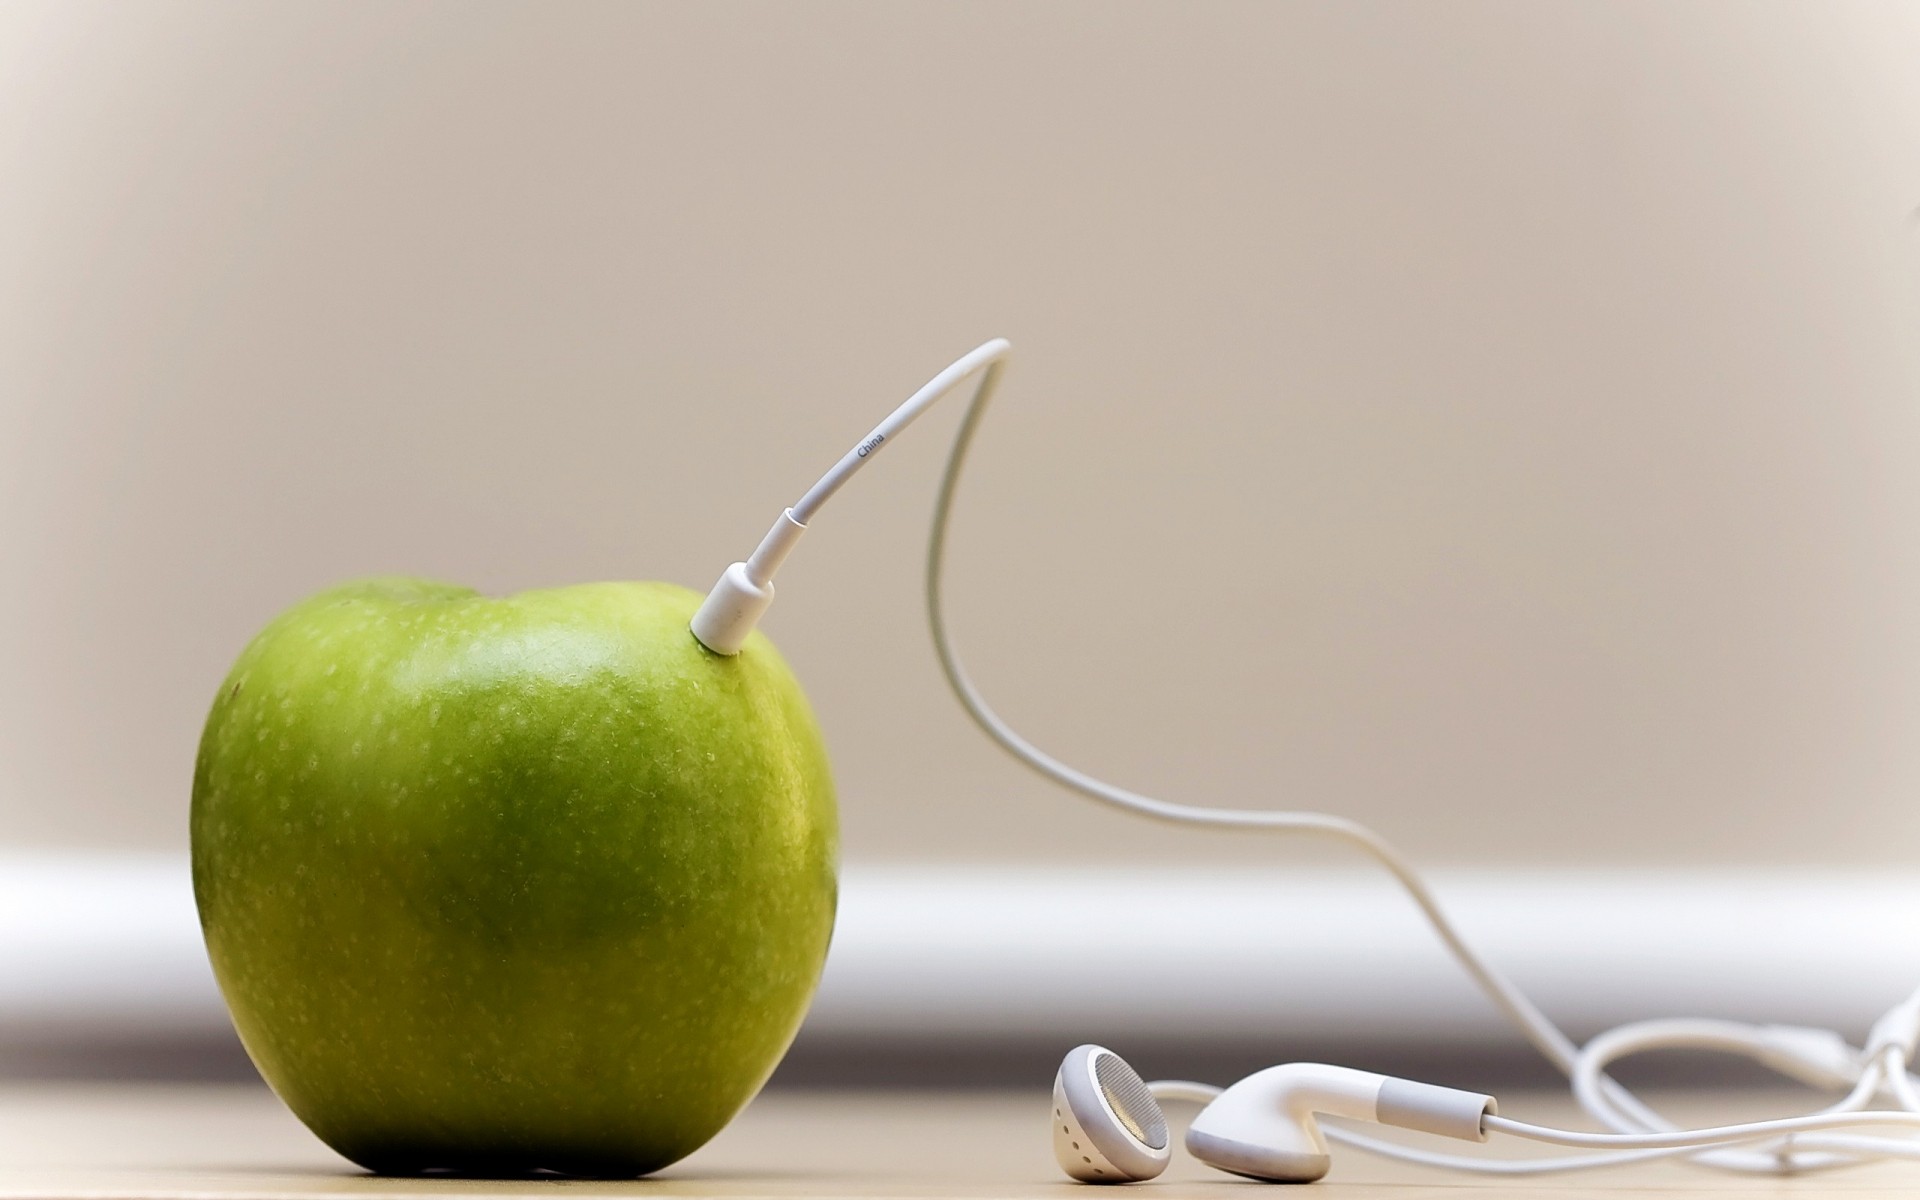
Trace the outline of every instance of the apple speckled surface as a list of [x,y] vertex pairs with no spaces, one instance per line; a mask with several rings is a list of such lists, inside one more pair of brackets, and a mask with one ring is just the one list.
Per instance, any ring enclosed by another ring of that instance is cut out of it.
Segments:
[[826,751],[802,690],[769,641],[757,632],[735,659],[708,653],[686,629],[699,595],[656,582],[592,584],[488,599],[460,586],[382,578],[324,591],[280,615],[244,651],[216,697],[201,743],[192,793],[194,886],[212,963],[242,1039],[263,1075],[296,1114],[340,1153],[372,1169],[641,1175],[687,1155],[715,1134],[756,1093],[797,1030],[825,959],[836,902],[837,816]]

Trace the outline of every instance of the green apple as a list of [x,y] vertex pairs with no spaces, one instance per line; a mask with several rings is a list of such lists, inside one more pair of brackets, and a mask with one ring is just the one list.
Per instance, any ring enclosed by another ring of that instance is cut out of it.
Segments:
[[709,653],[687,629],[700,595],[673,585],[611,582],[487,599],[464,587],[385,578],[325,591],[279,616],[245,649],[216,698],[197,754],[191,819],[194,886],[210,958],[241,1038],[266,1081],[320,1138],[351,1160],[380,1172],[645,1174],[685,1156],[715,1134],[760,1088],[796,1032],[824,962],[836,905],[837,813],[822,737],[795,678],[765,636],[755,632],[736,658]]

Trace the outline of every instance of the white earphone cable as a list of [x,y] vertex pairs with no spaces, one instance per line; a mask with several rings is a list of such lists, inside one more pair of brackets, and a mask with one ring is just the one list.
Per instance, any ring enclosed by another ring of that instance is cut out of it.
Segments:
[[[1473,951],[1409,861],[1372,829],[1349,819],[1319,812],[1224,809],[1171,803],[1109,784],[1056,759],[1013,730],[989,705],[959,660],[946,622],[942,588],[948,530],[959,477],[1012,345],[996,338],[968,353],[930,380],[851,450],[783,518],[799,528],[891,437],[976,372],[981,375],[956,433],[939,485],[928,540],[925,581],[929,626],[941,669],[962,707],[987,736],[1031,770],[1092,800],[1141,816],[1178,824],[1316,834],[1354,845],[1385,867],[1408,894],[1444,945],[1493,1003],[1544,1056],[1571,1079],[1580,1104],[1614,1133],[1579,1134],[1489,1117],[1489,1129],[1560,1144],[1611,1149],[1611,1153],[1557,1159],[1490,1160],[1438,1154],[1329,1126],[1327,1136],[1370,1151],[1428,1165],[1492,1173],[1530,1173],[1588,1168],[1676,1155],[1729,1170],[1778,1173],[1851,1165],[1875,1156],[1920,1157],[1920,1143],[1889,1138],[1823,1134],[1819,1131],[1863,1125],[1920,1124],[1920,1116],[1861,1112],[1884,1087],[1902,1108],[1920,1113],[1920,1098],[1905,1069],[1920,1022],[1920,992],[1883,1017],[1864,1056],[1833,1035],[1713,1022],[1644,1022],[1614,1030],[1580,1049],[1513,984]],[[1705,1130],[1680,1130],[1603,1072],[1609,1062],[1630,1053],[1676,1046],[1717,1049],[1742,1054],[1804,1081],[1854,1085],[1840,1103],[1809,1116]],[[1177,1080],[1149,1085],[1163,1098],[1205,1102],[1219,1090]],[[1734,1140],[1756,1140],[1787,1135],[1772,1149],[1719,1149]],[[778,522],[769,543],[781,536]]]
[[[1732,1142],[1767,1139],[1786,1133],[1854,1127],[1894,1125],[1920,1129],[1920,1113],[1898,1111],[1822,1112],[1796,1117],[1658,1133],[1622,1133],[1570,1131],[1535,1125],[1496,1115],[1484,1117],[1485,1129],[1556,1145],[1597,1148],[1623,1147],[1632,1149],[1705,1147]],[[1920,1143],[1912,1147],[1920,1153]]]
[[[964,709],[992,740],[1029,768],[1067,788],[1102,803],[1154,819],[1181,824],[1308,833],[1332,837],[1359,847],[1389,870],[1409,894],[1444,943],[1494,1002],[1558,1068],[1571,1074],[1579,1049],[1516,988],[1471,950],[1409,862],[1372,830],[1347,818],[1315,812],[1233,810],[1184,805],[1149,797],[1106,783],[1057,760],[1014,731],[987,703],[959,660],[944,616],[943,579],[947,533],[958,483],[970,446],[995,390],[1009,346],[990,358],[955,436],[937,492],[927,549],[925,584],[930,631],[942,670]],[[1620,1101],[1632,1108],[1638,1104],[1622,1091]],[[1649,1111],[1644,1119],[1658,1121]]]
[[[959,480],[974,438],[993,397],[1010,345],[1003,341],[983,346],[961,361],[976,360],[985,368],[956,433],[937,490],[927,547],[925,584],[930,632],[943,673],[967,714],[1004,750],[1038,773],[1091,799],[1143,816],[1176,823],[1310,833],[1333,837],[1359,847],[1385,867],[1408,893],[1447,948],[1495,1004],[1555,1066],[1571,1076],[1578,1060],[1578,1048],[1521,991],[1473,952],[1410,863],[1371,829],[1344,817],[1308,812],[1228,810],[1175,804],[1113,786],[1057,760],[1019,735],[990,707],[960,662],[946,623],[943,602],[943,575],[948,527]],[[1614,1102],[1654,1130],[1666,1123],[1610,1079],[1600,1085]]]

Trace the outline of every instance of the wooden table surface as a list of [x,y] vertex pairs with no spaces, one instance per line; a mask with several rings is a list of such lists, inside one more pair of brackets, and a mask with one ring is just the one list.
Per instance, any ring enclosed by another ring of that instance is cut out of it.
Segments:
[[[555,1180],[392,1179],[369,1176],[330,1153],[259,1086],[20,1085],[0,1087],[0,1200],[190,1200],[502,1196],[571,1194],[730,1197],[1054,1197],[1115,1195],[1066,1182],[1052,1162],[1047,1137],[1045,1089],[1014,1093],[776,1092],[763,1096],[709,1146],[659,1175],[632,1183]],[[1648,1194],[1710,1193],[1800,1197],[1920,1194],[1920,1164],[1890,1164],[1792,1180],[1732,1177],[1671,1163],[1514,1181],[1445,1175],[1388,1163],[1337,1149],[1333,1175],[1303,1195],[1350,1198],[1443,1196],[1455,1200],[1488,1194],[1589,1198]],[[1246,1200],[1261,1186],[1210,1172],[1176,1153],[1175,1164],[1161,1180],[1124,1192],[1135,1197],[1231,1196]],[[1668,1097],[1670,1113],[1711,1119],[1790,1111],[1792,1100],[1728,1105],[1725,1097]],[[1569,1119],[1563,1097],[1503,1098],[1504,1110],[1533,1119]]]

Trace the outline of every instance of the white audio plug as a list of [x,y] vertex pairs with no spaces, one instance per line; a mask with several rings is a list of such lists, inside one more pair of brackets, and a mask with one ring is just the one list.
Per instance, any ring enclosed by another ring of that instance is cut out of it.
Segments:
[[1011,343],[998,337],[983,344],[951,364],[913,394],[848,452],[775,522],[750,559],[730,565],[720,577],[690,623],[692,634],[709,650],[727,657],[738,653],[774,598],[773,576],[820,507],[894,437],[966,378],[983,371],[970,412],[976,418],[990,397],[1001,365],[1011,352]]

